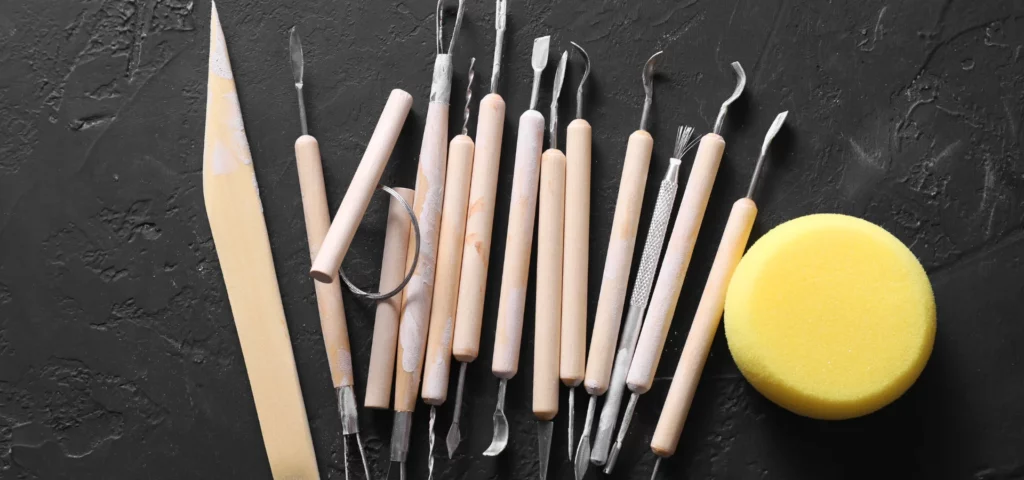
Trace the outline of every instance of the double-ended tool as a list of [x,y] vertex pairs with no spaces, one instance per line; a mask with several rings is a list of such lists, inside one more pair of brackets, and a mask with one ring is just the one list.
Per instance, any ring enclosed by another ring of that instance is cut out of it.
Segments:
[[753,199],[769,146],[783,125],[788,112],[783,112],[777,115],[766,135],[752,177],[747,195],[734,203],[689,332],[651,443],[651,449],[658,456],[651,477],[655,479],[662,458],[672,455],[675,451],[712,343],[722,316],[727,288],[732,275],[744,252],[757,212],[757,207]]
[[504,450],[508,442],[508,423],[504,413],[504,405],[508,380],[517,373],[521,343],[527,285],[537,204],[539,173],[544,130],[544,117],[537,109],[542,73],[548,62],[550,36],[535,38],[532,52],[533,84],[529,109],[521,115],[519,124],[508,227],[492,362],[492,373],[500,379],[496,405],[493,417],[493,435],[491,445],[483,452],[485,456],[496,456]]

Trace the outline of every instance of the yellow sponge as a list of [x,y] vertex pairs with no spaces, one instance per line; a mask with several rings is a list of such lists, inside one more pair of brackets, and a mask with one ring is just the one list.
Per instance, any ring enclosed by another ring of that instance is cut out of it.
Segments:
[[846,419],[874,412],[901,396],[919,376],[932,351],[936,327],[935,301],[927,275],[911,251],[889,232],[865,220],[838,214],[816,214],[792,220],[772,229],[751,247],[732,276],[725,304],[725,331],[730,351],[741,372],[759,392],[782,407],[800,415],[820,419]]

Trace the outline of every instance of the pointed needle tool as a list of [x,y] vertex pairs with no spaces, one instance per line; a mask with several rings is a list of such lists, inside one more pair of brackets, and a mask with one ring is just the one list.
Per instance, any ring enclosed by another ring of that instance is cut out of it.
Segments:
[[521,114],[518,132],[512,190],[512,200],[510,208],[492,362],[492,373],[499,378],[498,396],[493,417],[493,431],[492,442],[484,453],[485,456],[496,456],[504,450],[508,442],[508,423],[504,413],[505,398],[508,380],[517,373],[524,316],[525,302],[538,193],[539,172],[545,121],[543,115],[536,110],[542,73],[548,62],[550,36],[534,39],[532,63],[534,73],[533,88],[529,110]]
[[560,358],[560,379],[569,388],[568,407],[568,457],[571,462],[576,443],[574,434],[575,420],[575,389],[584,381],[586,358],[587,297],[587,285],[589,265],[590,180],[591,176],[591,125],[583,118],[584,86],[589,76],[591,66],[589,57],[584,49],[574,42],[570,42],[584,60],[585,68],[576,93],[576,118],[567,126],[566,143],[566,171],[564,249],[563,271],[573,273],[562,277],[562,312]]
[[683,283],[722,158],[726,143],[719,133],[729,106],[736,100],[743,91],[746,79],[745,73],[739,62],[733,62],[732,67],[736,73],[737,82],[732,94],[721,106],[713,133],[707,134],[701,138],[679,208],[656,283],[651,298],[637,345],[626,379],[626,385],[632,392],[605,470],[611,470],[629,427],[639,396],[651,389]]
[[[370,478],[364,450],[360,437],[355,394],[353,389],[354,381],[349,341],[340,282],[326,283],[314,280],[314,284],[324,340],[329,362],[333,384],[337,392],[338,408],[343,428],[345,460],[345,476],[349,478],[348,437],[355,436],[366,477]],[[302,48],[298,33],[294,27],[290,31],[289,47],[295,86],[298,96],[302,135],[296,140],[295,149],[297,167],[309,248],[312,260],[320,249],[331,223],[329,215],[320,153],[317,140],[309,135],[302,91],[304,66]]]
[[620,327],[642,205],[641,199],[644,195],[653,145],[653,138],[647,130],[653,98],[653,83],[654,67],[662,54],[661,50],[650,57],[644,66],[642,76],[645,98],[639,129],[629,135],[609,242],[587,362],[584,385],[590,397],[587,418],[576,454],[575,465],[577,479],[582,478],[592,457],[589,435],[593,419],[590,412],[596,408],[596,399],[608,390],[618,336]]
[[503,39],[506,25],[506,0],[496,0],[496,33],[490,93],[482,98],[479,105],[474,154],[469,193],[469,205],[473,206],[466,219],[456,313],[452,354],[460,364],[453,419],[446,440],[449,458],[452,458],[461,440],[460,424],[467,365],[476,360],[479,353],[485,292],[490,250],[505,110],[505,102],[497,92],[501,67]]
[[788,112],[781,112],[775,119],[765,137],[746,196],[736,201],[730,214],[704,290],[690,329],[651,443],[651,449],[658,457],[655,467],[655,475],[661,459],[674,454],[704,366],[723,312],[726,290],[732,275],[744,252],[757,212],[757,207],[752,197],[756,191],[768,148],[785,121]]

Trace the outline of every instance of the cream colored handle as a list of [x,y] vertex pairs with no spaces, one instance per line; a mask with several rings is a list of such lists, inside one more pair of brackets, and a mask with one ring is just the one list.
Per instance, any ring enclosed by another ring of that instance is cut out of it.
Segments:
[[645,188],[649,169],[653,143],[651,135],[647,131],[639,130],[631,134],[628,141],[600,291],[588,358],[584,386],[590,395],[603,395],[608,388],[621,321]]
[[456,314],[453,356],[461,362],[472,362],[478,357],[479,352],[492,232],[505,111],[505,103],[500,95],[488,94],[480,102],[468,209]]
[[662,457],[671,456],[675,451],[699,380],[722,315],[727,288],[732,275],[744,252],[757,211],[755,203],[746,197],[734,203],[697,310],[689,332],[651,443],[652,452]]
[[589,243],[592,129],[587,120],[575,119],[567,126],[564,250],[564,264],[562,310],[560,357],[560,379],[568,386],[578,386],[584,379],[586,362],[588,277],[589,271]]
[[457,304],[466,221],[474,148],[474,143],[469,136],[459,135],[452,140],[449,149],[435,278],[421,396],[425,403],[432,405],[444,404],[447,396],[455,321],[454,317]]
[[[394,373],[400,313],[405,292],[401,292],[377,303],[365,399],[364,405],[369,408],[384,409],[390,408],[391,390]],[[391,198],[386,229],[379,286],[379,291],[390,291],[398,286],[406,275],[407,257],[410,239],[411,221],[405,207],[396,198]],[[414,203],[414,192],[406,187],[393,189],[410,205]]]
[[[421,234],[420,254],[412,277],[405,289],[402,312],[399,328],[399,339],[396,362],[395,410],[401,412],[413,412],[421,378],[433,290],[443,201],[446,166],[449,105],[438,102],[430,102],[428,109],[420,153],[415,192],[414,208]],[[411,268],[415,255],[415,241],[411,239],[407,256],[407,268]]]
[[627,385],[632,392],[642,394],[650,390],[675,312],[676,306],[717,173],[720,165],[725,146],[724,139],[719,135],[710,132],[702,138],[685,188],[670,238],[648,308],[642,329],[626,380]]
[[[295,141],[296,162],[311,260],[316,257],[330,224],[325,185],[318,143],[314,137],[305,134]],[[313,280],[324,341],[334,388],[354,385],[349,339],[340,285],[336,282],[332,284]]]
[[491,372],[499,378],[511,379],[517,372],[521,344],[527,286],[538,195],[539,168],[545,120],[541,114],[534,110],[527,110],[520,118],[507,234]]
[[559,405],[559,358],[562,303],[563,251],[565,218],[566,156],[558,149],[549,149],[542,155],[540,181],[538,231],[534,356],[533,403],[534,414],[542,421],[551,420],[557,414]]
[[379,181],[412,105],[412,98],[410,94],[400,89],[394,89],[391,93],[360,162],[332,222],[320,251],[314,259],[310,274],[314,279],[327,283],[332,283],[337,276],[340,267]]

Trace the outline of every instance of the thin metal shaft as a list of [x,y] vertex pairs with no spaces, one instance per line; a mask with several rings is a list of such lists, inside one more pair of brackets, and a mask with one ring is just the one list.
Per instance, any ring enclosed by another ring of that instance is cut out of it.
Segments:
[[558,102],[565,76],[566,64],[567,64],[568,52],[564,51],[556,70],[553,86],[551,103],[550,107],[549,138],[550,149],[558,149],[557,135],[558,127]]
[[436,420],[436,406],[431,405],[429,416],[429,423],[428,425],[429,433],[428,473],[428,480],[432,480],[434,467],[434,453],[435,435],[434,428]]
[[658,59],[664,51],[658,51],[650,57],[643,68],[642,79],[645,93],[645,97],[639,129],[646,131],[648,126],[650,110],[653,102],[653,81],[654,69]]
[[658,457],[653,468],[651,476],[651,480],[656,480],[658,471],[662,457]]
[[497,0],[496,5],[496,18],[495,23],[496,33],[492,71],[490,93],[497,93],[498,84],[500,75],[503,50],[503,40],[506,28],[506,0]]
[[474,56],[471,60],[468,71],[467,87],[466,92],[464,114],[464,122],[461,134],[464,135],[468,135],[468,126],[470,115],[470,108],[472,97],[472,86],[475,74],[474,70],[475,60]]
[[720,134],[728,108],[742,93],[745,87],[746,79],[745,72],[739,62],[732,62],[731,66],[734,70],[737,76],[737,84],[732,94],[721,106],[714,127],[713,132],[716,134]]
[[349,450],[348,445],[347,436],[343,436],[343,450],[344,466],[344,470],[345,480],[350,480],[349,455]]
[[596,408],[597,397],[591,394],[588,404],[587,413],[578,448],[575,455],[574,472],[576,480],[582,480],[589,464],[591,454],[590,441],[590,434]]
[[632,393],[628,403],[619,429],[614,443],[611,448],[606,465],[604,470],[605,474],[610,474],[614,467],[633,416],[640,395],[636,393]]
[[764,160],[769,146],[781,128],[788,114],[788,110],[778,114],[766,134],[755,168],[747,194],[745,198],[752,199],[756,190],[763,167]]
[[589,56],[585,50],[579,45],[574,42],[570,42],[578,51],[582,57],[585,63],[585,70],[578,87],[576,101],[577,101],[576,118],[581,120],[583,117],[583,110],[584,86],[590,74],[591,64]]
[[359,431],[354,434],[356,439],[359,452],[364,468],[364,474],[366,479],[369,480],[371,479],[370,471],[366,457],[365,452]]
[[446,440],[446,444],[448,451],[449,459],[453,458],[455,452],[461,440],[460,423],[463,396],[466,372],[468,363],[464,362],[460,362],[460,367],[457,388],[456,392],[455,407],[453,418]]
[[308,135],[308,130],[306,112],[304,102],[304,98],[302,90],[303,84],[304,62],[301,41],[295,27],[290,28],[289,43],[289,48],[294,81],[298,99],[301,128],[302,135]]
[[576,387],[569,387],[568,406],[568,414],[569,418],[568,427],[568,440],[567,444],[568,452],[568,460],[572,463],[574,456],[573,458],[574,450],[573,446],[575,439],[574,435],[575,413],[575,395]]

